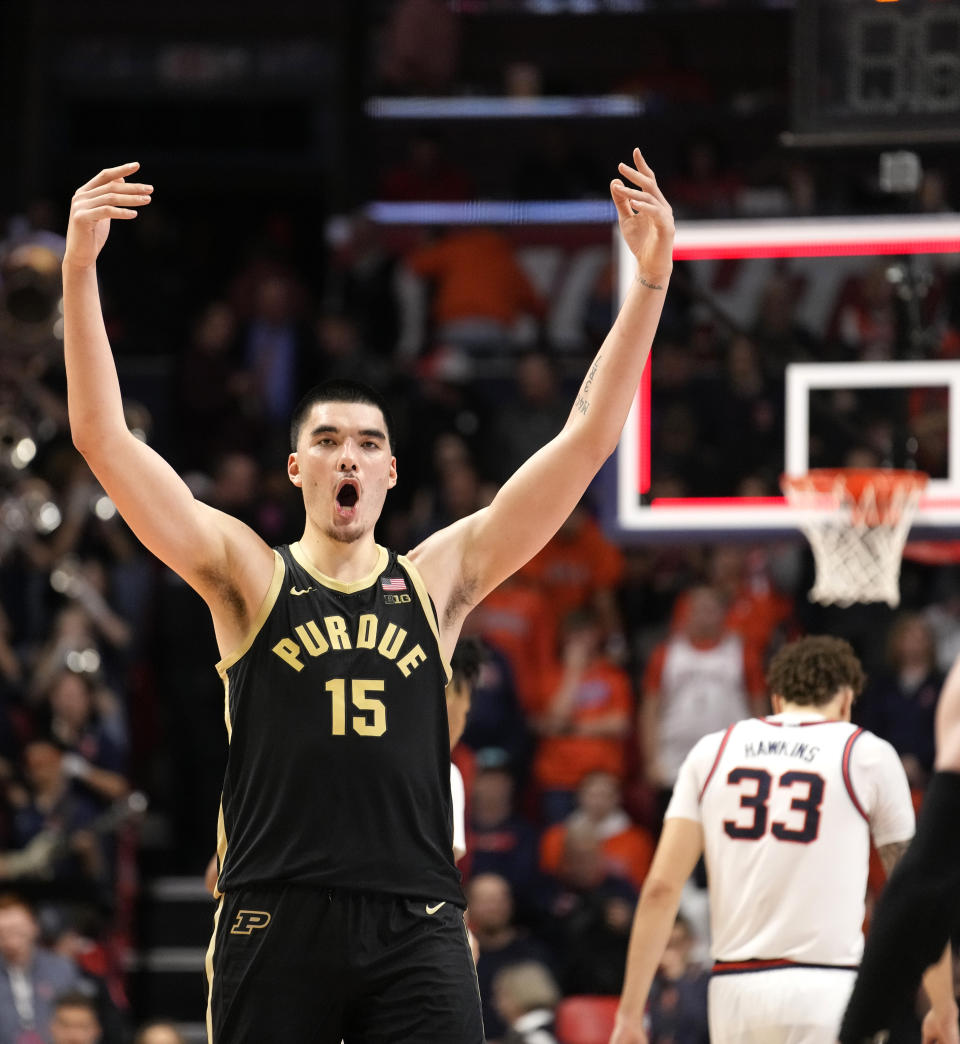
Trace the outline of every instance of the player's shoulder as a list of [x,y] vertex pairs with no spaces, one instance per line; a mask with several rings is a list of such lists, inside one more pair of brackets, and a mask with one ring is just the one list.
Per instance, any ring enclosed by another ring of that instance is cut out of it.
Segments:
[[862,765],[887,764],[894,762],[900,765],[900,758],[896,750],[891,743],[867,729],[854,724],[849,726],[851,740],[851,761]]

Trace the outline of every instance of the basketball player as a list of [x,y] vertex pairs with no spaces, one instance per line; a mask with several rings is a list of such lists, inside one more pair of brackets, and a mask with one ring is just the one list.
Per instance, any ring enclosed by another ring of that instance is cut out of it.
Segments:
[[[922,972],[951,939],[955,945],[960,937],[960,660],[956,661],[947,677],[937,706],[935,772],[926,792],[915,840],[887,884],[874,913],[858,977],[841,1026],[840,1039],[844,1044],[856,1044],[889,1027],[896,1017],[912,1005]],[[924,1019],[924,1039],[953,1044],[959,1042],[957,1005],[944,1004],[941,1014],[934,1009]]]
[[[675,919],[682,887],[704,851],[708,873],[714,967],[709,989],[709,1025],[712,1044],[737,1044],[748,1041],[825,1044],[835,1041],[863,946],[862,931],[871,834],[888,871],[909,841],[914,831],[914,814],[905,773],[892,745],[850,723],[851,706],[863,685],[862,667],[847,642],[831,637],[807,637],[784,647],[771,662],[768,680],[774,714],[768,718],[744,720],[698,741],[684,762],[666,815],[662,836],[635,915],[623,992],[611,1044],[646,1044],[642,1022],[648,991]],[[932,999],[941,1007],[950,1003],[950,964],[928,975]]]
[[344,382],[311,390],[295,410],[287,474],[303,495],[306,517],[302,538],[274,550],[242,522],[198,501],[165,461],[126,430],[116,370],[100,310],[95,264],[113,219],[128,220],[150,201],[152,186],[130,182],[138,163],[103,170],[73,197],[63,269],[68,404],[74,442],[139,540],[203,596],[212,614],[226,694],[225,718],[230,745],[218,833],[220,900],[208,957],[208,1035],[215,1044],[374,1042],[477,1044],[483,1037],[476,979],[461,913],[464,902],[452,853],[448,731],[444,699],[449,660],[464,618],[474,605],[542,548],[572,510],[619,437],[652,343],[672,265],[673,213],[638,149],[611,187],[623,237],[636,258],[636,275],[618,317],[592,363],[563,430],[509,478],[489,506],[432,535],[405,557],[375,544],[374,526],[398,474],[387,405],[371,390]]

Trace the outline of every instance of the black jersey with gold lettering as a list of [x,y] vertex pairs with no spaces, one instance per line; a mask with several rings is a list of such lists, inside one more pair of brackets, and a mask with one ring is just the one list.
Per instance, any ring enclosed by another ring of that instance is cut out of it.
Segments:
[[244,646],[217,665],[225,685],[225,713],[229,744],[218,840],[221,891],[271,882],[291,882],[389,893],[464,905],[453,860],[448,731],[444,690],[449,670],[440,653],[435,612],[419,573],[411,561],[379,547],[376,568],[362,580],[345,585],[319,572],[298,543],[277,549],[274,576],[267,596]]

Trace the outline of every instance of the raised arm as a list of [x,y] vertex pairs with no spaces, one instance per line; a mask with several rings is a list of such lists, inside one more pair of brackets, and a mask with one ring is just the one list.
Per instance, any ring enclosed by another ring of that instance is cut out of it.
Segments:
[[221,652],[232,648],[243,638],[268,588],[273,568],[273,554],[266,544],[241,522],[196,500],[184,482],[156,452],[133,436],[126,427],[118,377],[101,312],[95,263],[109,233],[111,220],[129,220],[151,200],[152,186],[126,181],[137,172],[139,164],[130,163],[103,171],[75,192],[72,202],[63,267],[65,333],[64,337],[69,417],[73,441],[131,529],[143,544],[195,588],[210,606]]
[[530,559],[553,536],[617,444],[651,348],[672,267],[673,213],[657,184],[653,173],[638,149],[634,151],[635,168],[621,163],[619,169],[631,186],[616,178],[609,186],[616,205],[621,232],[636,261],[636,274],[617,318],[589,368],[563,430],[533,456],[505,483],[489,506],[432,537],[413,552],[442,614],[446,608],[456,618]]

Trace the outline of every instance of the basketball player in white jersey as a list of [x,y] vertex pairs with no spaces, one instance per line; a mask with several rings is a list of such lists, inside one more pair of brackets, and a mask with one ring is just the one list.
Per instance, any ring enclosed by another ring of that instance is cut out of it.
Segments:
[[[771,662],[768,679],[774,715],[746,720],[704,737],[694,746],[681,768],[654,861],[635,914],[624,987],[611,1044],[647,1044],[642,1024],[648,992],[675,918],[683,885],[704,853],[708,872],[714,969],[708,993],[711,1044],[833,1044],[863,949],[862,930],[871,835],[889,872],[915,831],[909,784],[893,746],[850,723],[851,707],[864,682],[862,667],[847,642],[831,637],[808,637],[784,647]],[[935,1005],[952,1001],[948,963],[928,973],[927,988]]]

